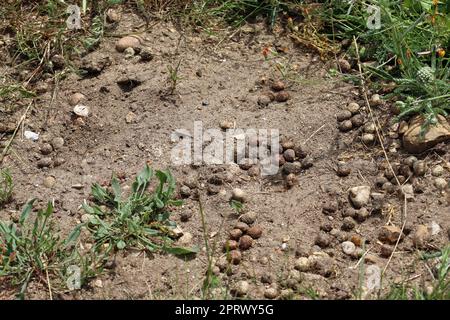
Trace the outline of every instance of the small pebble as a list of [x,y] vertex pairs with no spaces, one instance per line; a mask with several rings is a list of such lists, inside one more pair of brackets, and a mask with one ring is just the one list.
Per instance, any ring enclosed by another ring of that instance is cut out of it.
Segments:
[[361,139],[364,144],[367,145],[373,145],[375,141],[375,137],[374,134],[368,133],[364,133],[366,134],[363,134]]
[[43,185],[47,188],[51,188],[55,185],[56,181],[57,180],[53,177],[51,176],[44,178]]
[[233,292],[236,296],[241,297],[245,296],[248,292],[250,287],[249,283],[247,281],[241,280],[242,281],[238,281],[233,291]]
[[381,247],[380,252],[380,256],[384,258],[389,258],[391,255],[393,251],[393,248],[390,246],[386,244],[383,244]]
[[340,123],[338,127],[340,131],[345,132],[349,131],[351,130],[353,126],[351,121],[349,120],[345,120]]
[[349,103],[346,107],[346,109],[352,113],[352,114],[356,114],[359,110],[360,108],[359,104],[355,102],[353,102]]
[[253,241],[253,240],[251,236],[247,235],[244,235],[240,238],[239,243],[239,248],[242,250],[247,250],[252,247]]
[[308,258],[306,257],[299,257],[295,262],[294,268],[299,271],[302,272],[306,272],[309,270],[310,266],[310,262]]
[[288,162],[293,162],[295,159],[295,151],[292,149],[288,149],[284,151],[283,154],[284,159]]
[[232,192],[231,199],[237,201],[242,202],[242,203],[246,202],[246,194],[243,190],[239,188],[236,188],[232,190]]
[[230,239],[238,241],[241,236],[242,236],[243,232],[239,229],[232,229],[229,233],[229,235]]
[[275,299],[278,295],[278,290],[275,288],[270,287],[266,289],[264,293],[264,297],[268,299]]
[[347,231],[349,231],[355,228],[356,224],[355,220],[352,217],[348,216],[344,218],[342,226],[342,230]]
[[413,162],[413,170],[415,175],[419,177],[424,176],[427,170],[427,166],[425,162],[421,160],[420,160]]
[[248,225],[250,225],[254,223],[256,221],[257,215],[255,212],[251,211],[248,212],[244,214],[240,217],[240,220]]
[[348,110],[344,110],[339,113],[338,113],[336,117],[338,122],[341,122],[345,120],[349,120],[352,116],[352,113]]
[[277,81],[273,82],[273,83],[271,87],[274,91],[281,91],[285,89],[285,84],[281,81]]
[[341,244],[341,245],[343,252],[348,255],[352,255],[355,252],[356,248],[355,244],[353,242],[349,241],[346,241]]
[[446,180],[443,178],[437,177],[439,178],[435,178],[434,182],[434,186],[439,190],[444,190],[446,189],[448,185]]
[[341,177],[345,177],[349,175],[351,172],[351,168],[345,163],[339,162],[337,168],[337,175]]
[[53,150],[53,147],[48,143],[43,143],[45,144],[41,145],[40,150],[41,154],[45,155],[49,155]]

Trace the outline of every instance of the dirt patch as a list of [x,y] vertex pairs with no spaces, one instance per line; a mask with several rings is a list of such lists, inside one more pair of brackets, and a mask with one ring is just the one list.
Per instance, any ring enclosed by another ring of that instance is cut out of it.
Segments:
[[[229,204],[231,191],[238,187],[246,193],[244,212],[256,212],[256,225],[262,226],[262,236],[254,241],[252,247],[242,252],[242,261],[227,272],[216,272],[219,283],[212,293],[214,298],[227,297],[226,292],[241,280],[251,284],[245,295],[250,298],[304,298],[349,299],[358,295],[361,273],[359,257],[343,253],[342,242],[349,241],[361,246],[357,239],[366,239],[364,250],[369,250],[366,265],[374,264],[383,270],[389,255],[380,256],[383,244],[377,239],[384,224],[401,226],[403,202],[398,196],[376,187],[376,180],[385,170],[381,148],[366,146],[360,141],[362,127],[346,133],[339,132],[336,117],[350,102],[364,103],[356,87],[328,75],[328,66],[281,35],[268,34],[263,25],[252,25],[252,31],[228,37],[217,46],[220,39],[178,30],[171,24],[160,23],[141,36],[142,44],[154,57],[145,63],[137,56],[129,58],[115,50],[116,38],[107,38],[96,51],[86,56],[79,65],[90,65],[88,76],[71,75],[39,96],[31,114],[27,117],[24,127],[41,134],[37,143],[18,137],[3,165],[11,168],[15,183],[14,202],[1,210],[0,218],[9,219],[32,197],[55,202],[57,223],[66,234],[79,222],[84,211],[79,207],[89,196],[91,183],[108,181],[112,172],[121,173],[124,185],[130,186],[136,173],[148,162],[155,169],[170,169],[180,186],[189,186],[184,205],[174,210],[173,218],[192,238],[189,243],[203,248],[193,260],[181,259],[170,255],[127,252],[117,257],[115,267],[92,282],[91,286],[75,292],[62,293],[57,297],[65,299],[155,299],[199,297],[207,266],[205,239],[218,245],[215,257],[218,262],[223,254],[221,247],[239,217]],[[312,167],[302,169],[293,187],[287,188],[285,179],[281,174],[268,178],[253,176],[236,165],[196,166],[174,166],[171,160],[171,133],[178,129],[193,131],[194,121],[201,121],[204,128],[219,128],[222,121],[229,121],[238,128],[279,129],[281,134],[303,148],[312,160]],[[419,262],[412,240],[416,225],[436,223],[441,229],[432,235],[428,245],[437,249],[448,243],[449,213],[448,190],[440,192],[433,184],[429,169],[424,177],[414,179],[421,189],[407,205],[408,236],[399,244],[384,279],[385,283],[411,278],[415,281],[427,281],[430,276],[424,264]],[[351,206],[347,198],[350,187],[368,185],[380,198],[371,198],[367,217],[351,226],[342,227]],[[276,62],[289,66],[289,81],[285,81],[289,98],[286,102],[271,102],[261,107],[260,98],[270,92],[270,81],[281,79]],[[443,145],[440,150],[423,156],[430,168],[440,163],[445,169],[442,177],[449,180],[448,145]],[[73,115],[69,97],[78,92],[86,96],[83,104],[89,107],[89,117],[79,118]],[[173,94],[169,93],[168,66],[175,66],[180,60],[179,80]],[[124,16],[117,32],[125,33],[140,22],[136,16]],[[29,298],[48,298],[45,287],[38,283],[30,287]],[[265,59],[261,52],[265,47],[282,48],[275,59]],[[349,175],[340,178],[336,173],[339,161],[344,161],[351,170]],[[203,203],[207,229],[203,231],[197,196]],[[406,156],[397,150],[389,154],[392,161],[400,164]],[[49,155],[42,155],[44,143],[54,145]],[[370,119],[367,107],[360,110],[364,123]],[[54,177],[55,183],[46,188],[44,179]],[[299,266],[301,257],[308,259],[308,267]],[[384,108],[378,107],[377,112],[382,124]],[[220,176],[220,183],[211,183],[210,177]],[[392,136],[387,144],[400,139]]]

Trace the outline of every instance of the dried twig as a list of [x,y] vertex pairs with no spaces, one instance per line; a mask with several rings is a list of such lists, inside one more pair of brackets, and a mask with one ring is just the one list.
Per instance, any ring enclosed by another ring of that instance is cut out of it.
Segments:
[[30,108],[33,103],[33,101],[31,101],[27,107],[24,113],[19,120],[18,124],[17,124],[12,136],[8,142],[3,150],[2,154],[0,156],[0,164],[2,164],[5,157],[8,152],[11,145],[21,125],[25,119],[28,112]]
[[[361,82],[361,87],[364,98],[370,114],[371,119],[375,124],[375,118],[371,108],[367,94],[367,91],[365,86],[365,82],[362,71],[359,53],[359,50],[356,39],[354,36],[353,41],[355,46],[356,52],[359,75]],[[406,224],[407,212],[407,204],[406,195],[402,192],[403,198],[403,206],[402,225],[401,230],[393,250],[382,272],[382,277],[387,269],[397,248],[404,230]],[[377,136],[386,160],[391,171],[399,187],[402,188],[402,186],[389,160],[389,158],[383,144],[383,141],[377,124],[375,127]]]

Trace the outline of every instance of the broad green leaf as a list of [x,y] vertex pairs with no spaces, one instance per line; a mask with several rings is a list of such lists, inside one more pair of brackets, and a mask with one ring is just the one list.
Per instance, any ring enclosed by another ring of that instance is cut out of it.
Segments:
[[116,176],[114,175],[111,181],[111,186],[113,191],[114,197],[114,202],[119,203],[120,203],[121,199],[121,189],[120,184]]
[[123,240],[119,240],[121,241],[118,241],[116,245],[119,250],[123,250],[126,246],[126,244]]
[[71,244],[71,243],[76,241],[80,235],[81,231],[81,228],[85,225],[81,224],[77,226],[73,230],[68,237],[64,242],[64,245],[67,246]]
[[19,220],[19,224],[21,224],[21,225],[26,221],[28,217],[31,212],[33,205],[36,200],[37,199],[33,199],[28,202],[27,203],[23,209],[21,216]]

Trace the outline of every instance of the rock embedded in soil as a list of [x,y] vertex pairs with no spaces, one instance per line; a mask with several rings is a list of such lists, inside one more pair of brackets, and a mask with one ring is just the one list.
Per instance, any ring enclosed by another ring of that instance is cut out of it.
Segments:
[[247,235],[244,235],[240,238],[239,243],[239,248],[242,250],[247,250],[251,248],[253,244],[253,239],[251,236]]
[[419,160],[414,156],[410,156],[406,158],[403,162],[403,163],[407,165],[411,168],[413,168],[415,162]]
[[248,225],[254,224],[253,223],[256,221],[257,215],[255,212],[251,211],[248,212],[244,214],[240,217],[240,220]]
[[430,239],[431,235],[430,234],[427,226],[423,225],[418,225],[414,233],[412,238],[413,244],[416,248],[424,248],[426,244]]
[[243,190],[239,188],[236,188],[232,190],[232,192],[231,199],[237,201],[244,203],[247,199],[246,194]]
[[345,120],[338,124],[338,129],[343,132],[347,132],[351,130],[353,128],[353,124],[352,124],[351,120]]
[[350,241],[345,241],[341,244],[342,250],[343,252],[348,255],[352,255],[356,249],[356,247],[354,243]]
[[[378,237],[379,240],[384,243],[391,244],[395,244],[401,233],[401,229],[395,226],[383,226],[380,231]],[[404,235],[402,233],[400,240],[403,239]]]
[[416,154],[421,153],[441,142],[445,142],[450,140],[450,125],[444,117],[438,114],[436,125],[430,125],[427,130],[423,136],[421,134],[421,130],[424,120],[422,116],[417,116],[413,118],[410,122],[408,132],[407,130],[403,136],[403,145],[406,150],[411,153]]
[[250,167],[247,172],[247,174],[251,177],[256,177],[260,176],[261,172],[261,170],[259,166],[255,165],[251,167]]
[[354,187],[349,190],[349,197],[350,201],[354,208],[359,209],[368,204],[370,199],[370,187],[368,186],[357,186],[359,187]]
[[125,36],[117,41],[115,47],[117,51],[122,52],[123,52],[128,48],[138,49],[140,46],[140,41],[137,37],[131,36]]
[[261,237],[263,231],[261,227],[257,225],[255,225],[251,227],[247,230],[247,235],[254,239],[257,239]]
[[357,210],[352,207],[348,207],[346,208],[342,211],[342,215],[344,218],[347,217],[355,217],[356,215]]

